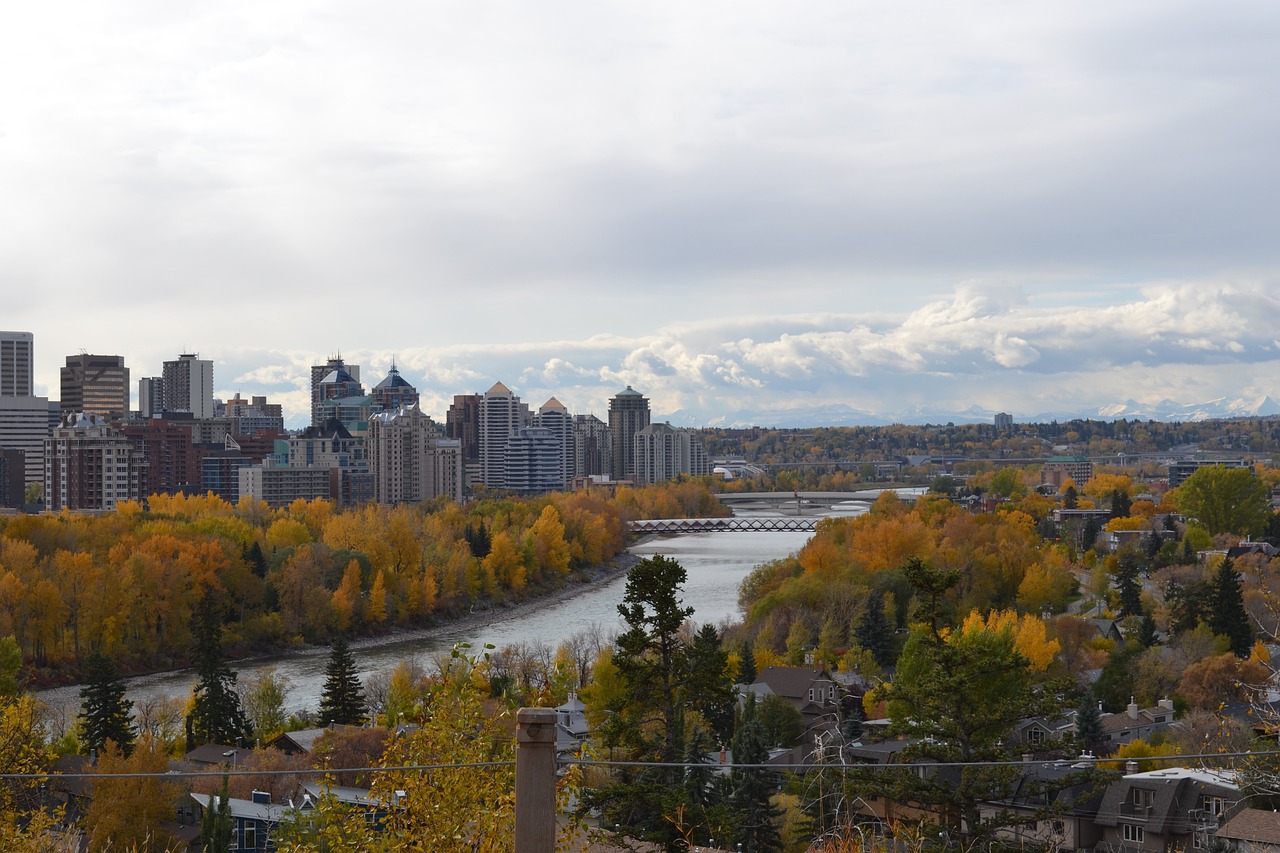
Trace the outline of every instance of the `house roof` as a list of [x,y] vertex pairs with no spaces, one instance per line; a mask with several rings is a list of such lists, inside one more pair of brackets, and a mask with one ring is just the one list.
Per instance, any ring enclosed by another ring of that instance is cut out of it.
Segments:
[[831,680],[825,670],[817,668],[778,666],[769,666],[760,672],[755,682],[750,686],[766,685],[772,693],[792,700],[804,700],[808,698],[807,691],[816,680]]
[[[1115,826],[1135,817],[1142,817],[1149,832],[1187,834],[1191,829],[1191,812],[1200,807],[1199,797],[1205,795],[1238,798],[1240,789],[1228,775],[1206,770],[1171,767],[1165,769],[1127,775],[1108,786],[1095,820],[1100,825]],[[1132,806],[1132,792],[1135,788],[1151,792],[1151,808]]]
[[290,753],[296,752],[313,753],[316,741],[329,729],[325,728],[312,728],[282,733],[268,742],[268,746]]
[[327,794],[333,796],[338,802],[350,805],[369,806],[381,805],[381,799],[371,795],[370,789],[356,787],[318,784],[313,782],[304,782],[301,787],[314,799],[318,799]]
[[1241,810],[1217,830],[1216,837],[1260,843],[1280,844],[1280,812],[1251,808],[1246,808]]
[[[281,804],[258,803],[248,800],[233,798],[227,798],[229,809],[233,818],[248,819],[276,823],[280,821],[288,807]],[[191,792],[190,796],[203,808],[208,808],[211,800],[217,805],[220,801],[218,795],[209,795]]]
[[184,760],[195,763],[210,765],[231,764],[236,756],[227,753],[235,753],[240,756],[246,756],[252,751],[248,748],[219,744],[205,744],[185,754]]

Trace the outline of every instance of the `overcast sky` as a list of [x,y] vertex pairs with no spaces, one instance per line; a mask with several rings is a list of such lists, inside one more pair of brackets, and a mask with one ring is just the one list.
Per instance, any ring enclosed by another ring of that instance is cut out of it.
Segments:
[[553,393],[574,411],[604,413],[607,398],[628,383],[650,396],[655,410],[710,421],[728,411],[840,404],[888,416],[922,406],[1033,412],[1095,408],[1116,401],[1280,398],[1280,109],[1280,4],[1260,2],[682,2],[181,2],[51,0],[8,8],[0,40],[0,327],[35,333],[37,386],[54,399],[63,357],[81,351],[123,354],[136,380],[185,350],[214,360],[218,393],[266,394],[297,418],[307,412],[307,366],[339,350],[372,385],[394,358],[438,418],[453,394],[482,391],[499,379],[536,408]]

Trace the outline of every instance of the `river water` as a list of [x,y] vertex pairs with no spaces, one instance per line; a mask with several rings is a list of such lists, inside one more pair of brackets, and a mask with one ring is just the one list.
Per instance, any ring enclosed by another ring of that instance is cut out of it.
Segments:
[[[475,650],[488,643],[498,648],[519,643],[545,643],[554,648],[570,636],[598,625],[607,637],[621,628],[618,612],[627,579],[624,573],[606,582],[588,587],[579,595],[483,625],[374,644],[356,644],[353,649],[362,680],[375,672],[388,673],[404,659],[416,660],[429,672],[435,657],[459,643],[469,643]],[[656,537],[632,547],[629,552],[642,558],[658,554],[680,561],[689,576],[684,588],[684,604],[694,608],[694,621],[715,624],[740,619],[737,601],[739,582],[757,565],[796,552],[811,535],[803,532],[709,532]],[[291,683],[286,703],[289,711],[318,708],[328,656],[327,647],[270,658],[257,659],[233,665],[242,679],[259,667],[272,666]],[[128,697],[136,701],[162,696],[186,697],[196,680],[190,670],[136,677],[128,680]],[[79,704],[79,687],[70,686],[43,691],[38,695],[52,710],[56,721],[73,719]]]

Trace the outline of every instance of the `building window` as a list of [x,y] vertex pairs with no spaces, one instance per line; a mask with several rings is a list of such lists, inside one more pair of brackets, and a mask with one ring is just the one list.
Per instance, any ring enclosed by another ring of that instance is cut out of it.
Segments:
[[1045,740],[1045,735],[1044,731],[1038,728],[1032,728],[1027,731],[1027,740],[1030,744],[1037,745],[1042,744]]
[[1145,839],[1145,832],[1143,826],[1128,824],[1123,824],[1123,836],[1124,840],[1139,843],[1143,843]]
[[1202,800],[1202,809],[1207,813],[1214,816],[1222,816],[1225,810],[1225,801],[1223,797],[1204,796]]
[[1063,820],[1052,820],[1052,829],[1053,833],[1060,836],[1065,833],[1065,825]]
[[256,823],[246,823],[243,830],[241,849],[248,850],[253,850],[257,849],[256,834]]
[[1148,808],[1152,807],[1154,798],[1154,792],[1136,787],[1132,789],[1131,798],[1133,805]]

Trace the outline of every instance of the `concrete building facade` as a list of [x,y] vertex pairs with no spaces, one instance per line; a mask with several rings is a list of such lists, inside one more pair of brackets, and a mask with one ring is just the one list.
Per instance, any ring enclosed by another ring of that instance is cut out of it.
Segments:
[[164,410],[172,412],[190,412],[194,418],[202,420],[214,418],[213,389],[213,361],[199,358],[197,353],[180,354],[178,359],[164,362],[162,370]]
[[500,382],[496,382],[481,398],[478,409],[479,457],[479,481],[492,490],[506,488],[506,455],[508,442],[515,431],[529,425],[531,421],[529,407]]
[[0,396],[9,397],[34,397],[33,369],[34,359],[34,347],[33,334],[29,332],[13,331],[0,331]]
[[44,506],[46,511],[55,512],[64,509],[87,512],[105,512],[115,510],[120,502],[131,500],[141,501],[144,497],[147,463],[130,440],[118,432],[101,416],[73,412],[65,417],[45,442]]
[[612,449],[611,475],[614,480],[632,479],[636,474],[635,463],[636,458],[635,451],[636,435],[649,426],[651,417],[648,399],[628,386],[609,400],[609,425]]
[[0,396],[0,448],[8,448],[22,451],[25,458],[25,483],[42,483],[44,478],[44,441],[50,434],[49,402],[45,397],[23,396]]
[[[437,447],[444,439],[442,430],[415,405],[372,415],[369,422],[368,449],[373,482],[373,499],[382,504],[419,503],[444,494],[456,500],[461,500],[461,463],[457,442],[448,442],[455,452],[439,454]],[[436,471],[437,466],[445,466],[448,470]]]
[[694,433],[688,430],[678,430],[667,424],[652,424],[636,434],[634,444],[634,477],[638,484],[652,484],[684,474],[695,476],[709,475],[713,468],[701,441]]

